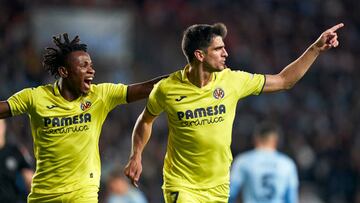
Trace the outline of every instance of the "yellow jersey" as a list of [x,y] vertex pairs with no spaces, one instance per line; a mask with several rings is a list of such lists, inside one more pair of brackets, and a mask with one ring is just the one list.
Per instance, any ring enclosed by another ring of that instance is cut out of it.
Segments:
[[127,86],[122,84],[115,84],[107,83],[96,85],[92,84],[88,94],[84,95],[73,101],[67,101],[60,94],[57,82],[53,84],[46,85],[35,88],[27,88],[13,95],[7,100],[13,116],[26,113],[30,119],[32,133],[34,144],[34,153],[36,160],[36,171],[33,178],[32,187],[32,192],[37,193],[65,193],[89,186],[95,186],[99,187],[101,171],[101,167],[98,144],[102,126],[107,115],[110,111],[118,105],[126,103]]
[[253,74],[241,71],[233,71],[227,68],[220,72],[213,73],[211,81],[205,86],[201,88],[194,85],[188,80],[186,72],[190,66],[188,64],[183,70],[179,70],[157,84],[155,86],[151,93],[146,107],[150,114],[155,115],[159,115],[162,111],[166,112],[169,128],[168,142],[163,171],[164,177],[164,181],[163,188],[180,187],[184,187],[201,189],[214,187],[223,184],[229,183],[229,171],[232,160],[232,156],[230,148],[233,124],[238,100],[247,96],[260,94],[265,83],[265,75]]

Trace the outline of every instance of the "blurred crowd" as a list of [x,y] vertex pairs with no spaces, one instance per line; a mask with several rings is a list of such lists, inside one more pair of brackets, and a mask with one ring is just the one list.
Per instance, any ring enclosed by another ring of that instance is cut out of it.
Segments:
[[[360,62],[360,2],[355,0],[295,0],[291,1],[279,0],[245,0],[241,1],[229,0],[140,0],[134,1],[108,0],[104,1],[94,0],[0,0],[0,99],[5,100],[14,93],[25,87],[31,87],[54,81],[42,68],[40,51],[35,50],[32,39],[32,28],[28,20],[32,8],[39,6],[80,7],[94,7],[104,9],[128,9],[134,12],[133,51],[134,57],[131,67],[126,68],[132,75],[132,82],[137,82],[180,69],[185,65],[186,61],[181,51],[181,37],[184,29],[193,23],[207,23],[224,22],[228,28],[228,35],[225,41],[229,57],[226,64],[231,68],[257,73],[276,73],[297,57],[327,28],[342,21],[346,25],[339,33],[340,46],[320,56],[306,76],[290,91],[248,98],[239,102],[234,125],[232,149],[233,156],[252,147],[251,134],[254,124],[269,119],[281,125],[284,134],[280,150],[295,159],[299,171],[301,188],[301,202],[333,203],[360,202],[360,90],[360,70],[357,66]],[[107,182],[114,172],[123,167],[129,155],[132,129],[138,115],[143,109],[145,100],[125,107],[120,106],[110,114],[103,128],[100,144],[103,171],[100,195],[101,201],[105,201],[109,186]],[[143,162],[144,169],[140,183],[140,188],[149,202],[162,202],[162,167],[167,141],[166,117],[162,117],[155,122],[152,137],[144,153]],[[32,139],[28,120],[25,116],[8,119],[8,140],[28,149],[32,154]],[[114,73],[121,70],[113,69]]]

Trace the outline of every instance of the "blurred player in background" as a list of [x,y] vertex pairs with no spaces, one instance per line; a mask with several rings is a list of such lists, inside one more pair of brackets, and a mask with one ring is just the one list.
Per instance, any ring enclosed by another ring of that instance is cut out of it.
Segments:
[[[6,123],[4,119],[0,119],[0,202],[15,202],[13,203],[22,202],[26,202],[26,195],[30,190],[33,171],[30,165],[22,153],[19,149],[18,146],[12,145],[6,142]],[[17,179],[20,174],[23,180],[19,182],[24,183],[25,189],[27,191],[21,191],[21,189],[17,183]]]
[[162,112],[166,111],[169,128],[168,142],[163,171],[164,177],[163,190],[166,203],[175,202],[186,203],[197,202],[228,202],[229,190],[230,165],[232,161],[230,146],[232,129],[234,120],[237,102],[241,99],[251,95],[257,95],[263,92],[274,92],[289,89],[299,80],[303,77],[320,53],[338,45],[336,31],[344,25],[338,24],[322,33],[320,37],[297,59],[283,69],[279,74],[271,75],[253,74],[241,71],[234,71],[224,65],[228,56],[223,40],[228,32],[225,25],[221,23],[211,25],[201,24],[189,26],[184,33],[182,43],[182,48],[188,62],[183,70],[179,70],[157,84],[151,93],[146,107],[139,117],[134,128],[131,154],[124,172],[136,186],[142,171],[141,159],[144,148],[150,137],[153,123],[156,117]]
[[114,170],[110,175],[107,181],[107,185],[106,189],[107,193],[106,195],[107,197],[105,202],[108,203],[147,203],[147,201],[143,193],[137,188],[136,188],[130,184],[126,178],[121,172],[122,171]]
[[230,194],[229,203],[234,203],[240,190],[242,190],[242,195],[243,203],[298,203],[298,190],[299,182],[295,163],[286,155],[277,151],[280,133],[280,129],[271,123],[262,123],[256,127],[254,134],[254,139],[255,149],[237,156],[234,160],[230,177]]
[[28,202],[98,202],[98,194],[100,178],[100,159],[98,145],[102,126],[108,113],[118,105],[136,101],[147,97],[155,83],[162,78],[157,78],[150,81],[131,85],[105,83],[96,85],[92,84],[95,74],[92,61],[88,53],[86,44],[81,44],[78,36],[70,41],[67,34],[63,34],[63,40],[61,36],[52,38],[57,48],[46,48],[43,64],[46,70],[59,79],[53,84],[44,85],[36,88],[27,88],[13,95],[6,101],[0,102],[0,118],[8,117],[23,114],[27,114],[30,118],[36,162],[36,170],[33,180],[31,192],[28,198]]

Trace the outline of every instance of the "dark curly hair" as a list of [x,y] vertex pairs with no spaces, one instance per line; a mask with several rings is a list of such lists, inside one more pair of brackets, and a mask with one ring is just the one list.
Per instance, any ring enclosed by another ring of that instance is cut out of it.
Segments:
[[198,49],[205,51],[210,45],[212,39],[217,36],[221,36],[224,40],[227,34],[227,30],[226,26],[222,23],[216,23],[212,25],[204,24],[196,24],[189,27],[184,31],[182,42],[182,49],[184,54],[189,62],[192,62],[195,56],[194,55],[194,51]]
[[277,134],[277,136],[278,136],[282,135],[282,131],[280,127],[276,125],[276,124],[269,121],[264,121],[256,125],[253,136],[257,138],[263,139],[263,140],[267,138],[273,133]]
[[63,33],[65,34],[62,34],[64,41],[65,42],[62,42],[61,35],[55,36],[53,36],[53,41],[57,48],[47,47],[44,54],[43,59],[43,65],[46,71],[50,73],[52,75],[56,77],[59,77],[58,68],[62,66],[66,67],[66,58],[68,54],[74,51],[87,51],[87,45],[85,44],[80,44],[80,40],[79,36],[77,36],[70,42],[69,38],[67,33]]

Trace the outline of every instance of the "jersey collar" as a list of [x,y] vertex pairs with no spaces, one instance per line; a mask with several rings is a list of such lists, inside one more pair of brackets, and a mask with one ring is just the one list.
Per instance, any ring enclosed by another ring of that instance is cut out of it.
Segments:
[[190,82],[187,77],[187,74],[186,74],[190,67],[190,66],[188,63],[183,69],[181,72],[181,77],[182,81],[185,81]]
[[[59,84],[59,80],[56,80],[53,85],[53,89],[55,97],[56,96],[61,96],[59,87],[58,82]],[[91,85],[88,94],[91,92],[93,92],[93,85]],[[82,97],[87,95],[82,95],[84,96],[79,96]]]
[[[187,73],[190,67],[190,64],[187,64],[183,69],[181,72],[181,79],[182,81],[190,84],[193,85],[189,80],[187,76]],[[213,88],[212,87],[214,84],[217,77],[217,74],[216,73],[212,73],[213,75],[212,79],[211,79],[210,83],[205,86],[201,88],[198,87],[194,85],[194,87],[196,87],[200,89],[204,89],[205,90],[209,88]]]
[[53,85],[54,95],[56,96],[60,96],[61,95],[60,92],[58,84],[58,80],[56,80]]

